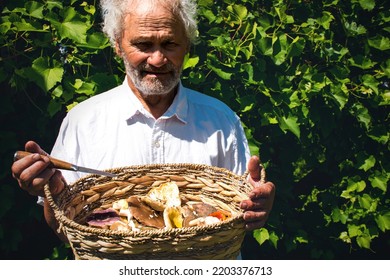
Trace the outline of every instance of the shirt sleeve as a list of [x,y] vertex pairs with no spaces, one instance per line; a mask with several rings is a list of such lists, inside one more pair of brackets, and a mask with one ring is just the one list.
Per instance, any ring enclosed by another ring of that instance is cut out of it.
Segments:
[[[56,140],[51,152],[51,156],[55,157],[62,160],[76,164],[77,163],[77,159],[79,148],[77,141],[77,134],[76,136],[77,128],[72,126],[72,122],[71,124],[69,113],[64,119],[62,123]],[[68,184],[75,182],[76,180],[80,178],[79,174],[76,172],[64,170],[60,170],[65,179]]]
[[248,142],[243,128],[240,120],[237,120],[234,131],[234,142],[232,156],[233,160],[232,161],[233,166],[231,166],[230,170],[232,170],[235,174],[242,175],[246,172],[247,168],[247,166],[250,156],[250,154]]

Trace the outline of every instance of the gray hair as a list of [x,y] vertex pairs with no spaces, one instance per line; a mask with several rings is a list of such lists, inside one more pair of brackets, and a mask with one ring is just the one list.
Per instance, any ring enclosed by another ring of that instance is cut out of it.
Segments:
[[[123,31],[123,21],[126,14],[129,13],[129,4],[138,2],[136,0],[101,0],[100,5],[102,10],[103,20],[103,31],[110,40],[111,44],[115,46],[117,39],[120,38]],[[195,0],[150,0],[162,4],[171,9],[172,13],[178,16],[184,25],[187,37],[190,43],[195,43],[197,36],[197,23],[196,19],[197,13],[197,5]]]

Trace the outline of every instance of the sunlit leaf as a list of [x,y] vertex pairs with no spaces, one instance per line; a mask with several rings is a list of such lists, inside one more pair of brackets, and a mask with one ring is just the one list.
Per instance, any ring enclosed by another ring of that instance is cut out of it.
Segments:
[[382,214],[378,214],[375,218],[375,220],[380,230],[382,230],[384,233],[386,230],[390,230],[390,212],[389,212]]
[[385,192],[387,191],[387,188],[388,178],[381,174],[374,174],[376,175],[371,175],[369,178],[369,180],[374,188],[378,188]]
[[359,2],[362,8],[366,10],[371,11],[373,8],[374,10],[375,4],[375,0],[359,0]]
[[362,248],[370,249],[371,243],[371,237],[367,235],[361,235],[356,238],[357,244]]
[[57,83],[61,82],[64,73],[64,69],[58,64],[51,65],[51,63],[48,57],[39,57],[33,61],[32,67],[24,70],[24,72],[19,72],[23,75],[26,75],[28,79],[35,83],[46,92],[52,89]]
[[365,161],[359,166],[359,169],[361,169],[365,171],[369,170],[370,168],[374,167],[374,166],[376,162],[375,157],[371,155],[367,158],[362,159]]
[[188,55],[186,55],[183,65],[183,70],[188,68],[192,68],[196,66],[198,64],[199,60],[199,56],[188,57],[190,56]]
[[372,198],[367,194],[363,194],[363,195],[358,197],[359,205],[363,208],[369,210],[371,208]]
[[334,19],[334,15],[333,17],[332,13],[325,11],[322,12],[322,17],[318,18],[317,21],[320,25],[322,25],[325,29],[329,29],[331,23]]
[[362,69],[369,69],[375,66],[377,64],[370,59],[371,58],[364,57],[361,55],[357,55],[357,56],[350,58],[349,61],[350,61],[352,66],[358,67]]
[[233,9],[234,11],[238,16],[240,20],[244,20],[247,16],[248,12],[246,7],[242,5],[233,5]]
[[269,240],[270,236],[268,230],[265,228],[260,228],[262,229],[255,230],[253,234],[254,237],[260,245],[264,243],[265,241]]
[[283,131],[287,131],[287,130],[291,132],[299,139],[300,137],[300,128],[297,117],[292,116],[284,117],[284,116],[278,119],[280,126]]
[[383,51],[388,50],[390,49],[390,38],[386,37],[383,37],[379,35],[376,36],[376,37],[369,39],[368,38],[368,42],[370,46]]
[[63,10],[64,18],[62,22],[52,20],[52,23],[58,31],[60,36],[63,38],[67,38],[71,39],[76,42],[81,43],[81,44],[86,43],[87,36],[87,32],[90,27],[89,23],[82,19],[75,9],[71,7],[69,7]]
[[352,192],[354,191],[359,192],[363,191],[366,187],[366,185],[365,181],[361,180],[361,181],[356,182],[352,180],[348,186],[347,189],[348,192]]
[[361,232],[360,227],[353,224],[349,224],[348,227],[348,233],[349,237],[355,237],[361,234]]
[[44,18],[43,13],[44,5],[38,2],[34,1],[30,1],[26,3],[26,9],[27,13],[31,16],[39,19],[43,19]]

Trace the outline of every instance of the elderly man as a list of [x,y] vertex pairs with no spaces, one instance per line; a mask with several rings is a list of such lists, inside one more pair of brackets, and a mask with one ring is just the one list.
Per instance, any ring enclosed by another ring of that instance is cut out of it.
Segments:
[[[239,119],[235,113],[220,101],[184,87],[179,81],[184,58],[196,35],[196,5],[194,0],[102,0],[101,6],[104,18],[104,31],[109,37],[118,55],[123,59],[126,70],[126,77],[122,85],[84,101],[72,109],[63,121],[55,144],[51,152],[52,156],[83,166],[99,169],[105,169],[136,164],[167,163],[202,163],[226,168],[238,174],[249,171],[248,179],[254,188],[249,195],[250,199],[241,202],[247,229],[251,230],[262,227],[266,221],[273,204],[275,187],[271,182],[260,184],[259,160],[256,156],[250,157],[247,141]],[[25,149],[33,154],[17,161],[12,166],[12,172],[21,188],[33,195],[43,197],[43,186],[48,183],[54,195],[60,193],[66,185],[84,175],[74,172],[62,172],[49,167],[49,159],[37,143],[30,141],[25,144]],[[43,202],[46,221],[54,229],[58,229],[52,212],[46,201]]]

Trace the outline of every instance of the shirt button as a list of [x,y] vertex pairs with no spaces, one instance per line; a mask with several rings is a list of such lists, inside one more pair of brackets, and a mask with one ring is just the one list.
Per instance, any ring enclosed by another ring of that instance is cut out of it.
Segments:
[[158,148],[160,147],[160,144],[157,140],[155,143],[155,147]]

